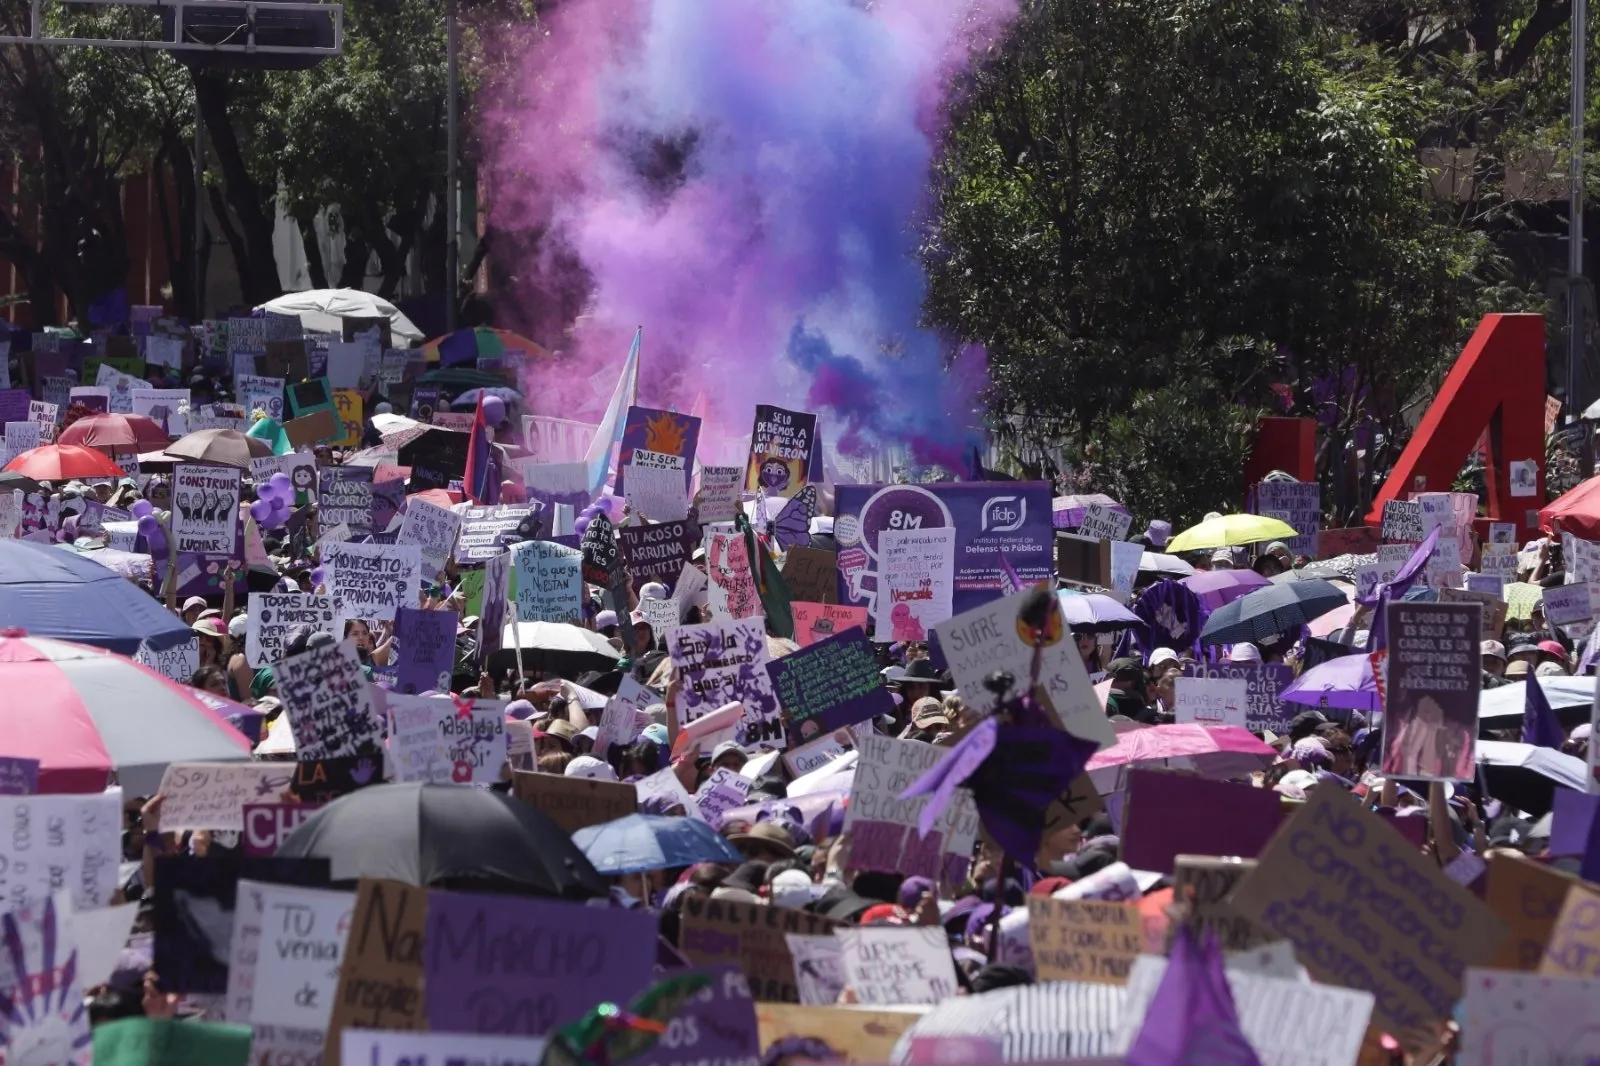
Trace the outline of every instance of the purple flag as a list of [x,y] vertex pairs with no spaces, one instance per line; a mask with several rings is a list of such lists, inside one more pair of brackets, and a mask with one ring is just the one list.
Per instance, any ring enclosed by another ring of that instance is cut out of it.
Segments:
[[[1126,631],[1134,637],[1145,659],[1157,648],[1167,647],[1179,651],[1190,649],[1198,657],[1201,653],[1199,638],[1209,612],[1193,591],[1171,579],[1165,579],[1152,585],[1141,594],[1131,609],[1141,620],[1141,624]],[[1118,654],[1124,654],[1120,644]]]
[[1522,723],[1521,741],[1527,744],[1559,750],[1565,740],[1565,734],[1537,678],[1530,674],[1525,683],[1525,705]]
[[1143,1024],[1126,1056],[1126,1066],[1168,1066],[1173,1063],[1205,1062],[1235,1066],[1261,1066],[1257,1054],[1243,1034],[1214,935],[1209,934],[1203,947],[1197,944],[1187,926],[1181,926],[1169,956],[1167,968],[1149,1004]]
[[974,773],[995,749],[998,725],[993,717],[984,720],[950,750],[949,754],[903,792],[899,798],[903,800],[925,795],[930,797],[920,816],[918,828],[920,834],[926,836],[952,799],[955,791]]

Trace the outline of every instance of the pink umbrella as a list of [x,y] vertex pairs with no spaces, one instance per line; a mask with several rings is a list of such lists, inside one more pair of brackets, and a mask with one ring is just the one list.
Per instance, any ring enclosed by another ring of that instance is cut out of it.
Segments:
[[1181,579],[1178,583],[1190,589],[1209,610],[1214,610],[1247,594],[1255,589],[1270,584],[1269,580],[1251,569],[1202,571]]
[[1087,763],[1086,770],[1102,795],[1114,791],[1124,768],[1159,766],[1192,770],[1204,777],[1222,779],[1250,773],[1259,770],[1276,758],[1277,752],[1246,729],[1235,726],[1204,726],[1193,724],[1168,724],[1120,733],[1114,745],[1100,750]]
[[1315,637],[1326,637],[1334,631],[1347,626],[1354,615],[1356,604],[1347,604],[1344,606],[1335,608],[1308,623],[1308,628],[1311,635]]

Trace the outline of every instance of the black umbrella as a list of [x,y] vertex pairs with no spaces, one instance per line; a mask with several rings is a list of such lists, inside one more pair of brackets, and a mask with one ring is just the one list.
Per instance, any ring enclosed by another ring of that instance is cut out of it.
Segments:
[[342,797],[307,819],[277,850],[279,857],[328,857],[334,882],[352,882],[361,877],[383,878],[418,886],[577,898],[607,895],[607,883],[561,828],[534,807],[499,793],[469,787],[412,782],[371,786]]
[[1343,592],[1326,580],[1310,579],[1270,585],[1255,590],[1211,613],[1201,633],[1202,642],[1211,644],[1234,643],[1263,640],[1310,621],[1349,602]]

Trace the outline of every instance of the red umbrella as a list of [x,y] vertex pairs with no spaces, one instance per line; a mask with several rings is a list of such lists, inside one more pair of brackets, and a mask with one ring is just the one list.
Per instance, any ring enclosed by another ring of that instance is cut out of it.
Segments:
[[15,472],[38,481],[60,481],[78,478],[124,477],[126,472],[102,452],[86,447],[70,445],[45,445],[19,454],[4,467],[5,471]]
[[1541,529],[1550,533],[1558,523],[1562,531],[1571,533],[1579,539],[1588,540],[1600,539],[1600,477],[1595,477],[1584,481],[1540,510],[1539,523]]
[[169,434],[160,424],[146,416],[120,413],[90,415],[79,419],[61,431],[55,443],[96,448],[141,451],[164,448],[170,439]]

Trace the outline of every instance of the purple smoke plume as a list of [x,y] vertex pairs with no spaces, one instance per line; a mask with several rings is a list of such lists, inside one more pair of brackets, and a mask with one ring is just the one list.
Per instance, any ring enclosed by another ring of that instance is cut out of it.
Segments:
[[852,452],[857,442],[906,442],[917,459],[961,468],[985,374],[981,352],[966,351],[946,370],[947,344],[918,325],[926,283],[915,254],[947,85],[973,52],[993,40],[1014,11],[1014,0],[567,0],[546,17],[536,38],[507,48],[509,71],[488,95],[484,132],[490,220],[501,230],[542,235],[516,272],[524,303],[571,289],[580,264],[588,299],[574,339],[571,381],[538,381],[531,391],[571,412],[601,394],[602,369],[616,367],[636,324],[645,328],[640,401],[707,415],[707,432],[736,439],[747,433],[756,402],[824,411],[823,433]]

